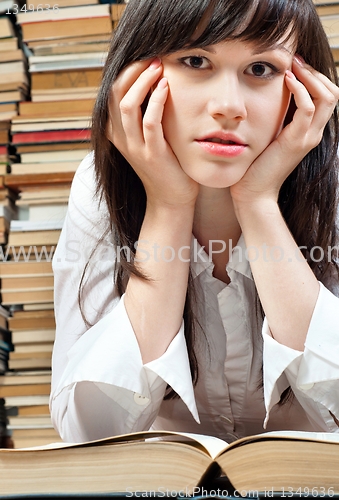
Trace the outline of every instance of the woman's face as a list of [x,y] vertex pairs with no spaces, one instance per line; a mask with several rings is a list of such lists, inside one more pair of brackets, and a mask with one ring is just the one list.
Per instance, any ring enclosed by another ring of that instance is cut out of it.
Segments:
[[178,159],[184,171],[201,185],[212,187],[228,187],[240,180],[253,162],[280,132],[290,101],[290,94],[285,84],[285,71],[292,68],[293,51],[291,42],[282,43],[272,49],[259,52],[254,45],[238,41],[226,41],[200,49],[188,49],[163,57],[164,76],[168,78],[170,92],[165,107],[163,119],[163,126],[165,137]]

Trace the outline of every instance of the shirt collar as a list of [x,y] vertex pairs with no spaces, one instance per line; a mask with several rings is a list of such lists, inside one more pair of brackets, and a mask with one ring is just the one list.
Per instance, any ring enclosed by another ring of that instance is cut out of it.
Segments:
[[[247,254],[245,242],[243,235],[241,235],[236,245],[232,249],[231,257],[226,267],[227,273],[230,275],[234,271],[243,275],[252,280],[253,278],[251,271],[250,264],[247,258]],[[196,238],[192,234],[191,255],[191,267],[194,274],[196,277],[206,270],[210,274],[212,274],[214,268],[214,264],[205,250],[205,247],[201,246]]]

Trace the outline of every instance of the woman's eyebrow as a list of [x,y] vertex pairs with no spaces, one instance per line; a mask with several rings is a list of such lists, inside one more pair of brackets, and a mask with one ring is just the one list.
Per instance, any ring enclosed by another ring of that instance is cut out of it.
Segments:
[[[201,50],[211,53],[215,54],[216,52],[216,50],[212,47],[214,46],[197,46],[192,48],[199,48]],[[184,47],[182,50],[182,51],[189,50],[193,47]]]
[[216,50],[211,46],[206,46],[201,48],[203,49],[201,50],[204,50],[210,53],[211,53],[215,54],[216,52]]
[[290,55],[293,55],[293,52],[288,48],[284,45],[280,43],[277,43],[267,48],[263,49],[259,47],[258,48],[253,50],[253,55],[258,55],[262,54],[276,50],[280,50],[284,52],[286,52]]
[[[266,52],[270,52],[276,50],[280,50],[289,54],[289,55],[293,55],[293,52],[284,45],[281,43],[277,43],[267,48],[257,47],[253,48],[252,54],[255,55],[265,54]],[[216,51],[217,52],[213,46],[214,45],[206,45],[208,46],[196,47],[198,48],[209,53],[216,54]],[[187,48],[183,48],[182,51],[189,50],[188,46]]]

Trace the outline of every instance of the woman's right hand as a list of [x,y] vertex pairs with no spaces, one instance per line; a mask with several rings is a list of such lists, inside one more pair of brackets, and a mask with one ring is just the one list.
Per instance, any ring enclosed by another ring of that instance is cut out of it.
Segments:
[[[164,137],[162,125],[162,118],[165,104],[169,90],[167,78],[161,78],[163,68],[159,58],[152,60],[140,61],[131,64],[122,71],[113,85],[109,102],[109,117],[106,129],[106,136],[112,142],[131,165],[143,183],[149,204],[176,206],[194,204],[199,191],[199,185],[185,174],[171,148]],[[149,98],[145,113],[142,113],[141,107],[154,85],[155,87]]]

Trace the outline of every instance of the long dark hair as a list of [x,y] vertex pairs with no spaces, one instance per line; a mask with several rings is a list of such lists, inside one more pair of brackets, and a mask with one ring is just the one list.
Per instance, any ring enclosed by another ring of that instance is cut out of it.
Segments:
[[[114,34],[110,48],[94,110],[92,131],[97,187],[97,192],[106,202],[109,213],[109,229],[117,246],[130,248],[131,256],[135,255],[135,246],[145,214],[146,197],[143,185],[131,166],[107,138],[105,133],[108,116],[108,102],[112,84],[122,69],[133,61],[146,59],[171,53],[186,47],[203,47],[229,39],[253,42],[263,49],[271,47],[282,38],[295,40],[296,51],[310,65],[336,82],[336,71],[327,39],[311,0],[130,0]],[[328,272],[338,271],[334,258],[327,259],[327,248],[335,246],[337,239],[335,220],[337,200],[337,170],[336,163],[338,139],[338,125],[336,110],[325,129],[321,143],[309,153],[285,181],[280,192],[279,203],[283,216],[297,243],[306,247],[305,254],[313,271],[319,280],[325,280]],[[198,367],[194,352],[195,324],[192,308],[193,289],[189,280],[184,315],[186,341],[188,346],[193,383],[197,381]],[[130,273],[141,275],[130,257],[122,254],[115,267],[115,280],[118,294],[124,294]],[[312,247],[320,247],[324,252],[324,259],[309,259]]]

